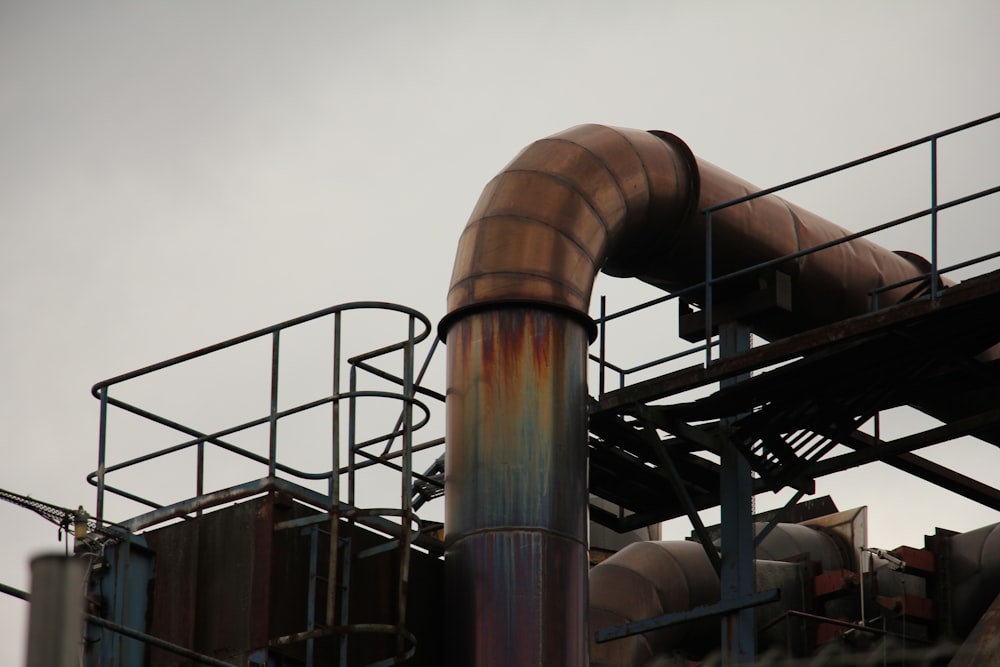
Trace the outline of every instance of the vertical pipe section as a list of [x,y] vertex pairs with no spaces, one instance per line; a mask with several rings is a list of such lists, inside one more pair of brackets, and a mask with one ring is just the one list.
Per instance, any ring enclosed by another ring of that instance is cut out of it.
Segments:
[[447,595],[451,644],[450,665],[582,666],[587,664],[587,518],[585,360],[588,330],[574,318],[538,308],[502,308],[471,315],[454,324],[448,335],[447,443],[463,443],[446,449]]

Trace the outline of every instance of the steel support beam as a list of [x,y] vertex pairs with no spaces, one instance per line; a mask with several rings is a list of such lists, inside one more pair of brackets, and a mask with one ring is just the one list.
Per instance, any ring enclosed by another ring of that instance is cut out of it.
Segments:
[[[755,593],[752,507],[753,483],[749,462],[728,439],[722,444],[720,479],[721,529],[721,604],[731,605],[733,611],[722,618],[722,663],[726,667],[754,664],[756,655],[756,635],[754,610],[741,604]],[[723,358],[739,354],[750,349],[751,335],[748,328],[739,324],[722,324],[720,328],[720,351]],[[748,374],[725,380],[719,384],[724,387],[748,378]],[[722,420],[724,434],[727,425],[738,417],[734,415]]]

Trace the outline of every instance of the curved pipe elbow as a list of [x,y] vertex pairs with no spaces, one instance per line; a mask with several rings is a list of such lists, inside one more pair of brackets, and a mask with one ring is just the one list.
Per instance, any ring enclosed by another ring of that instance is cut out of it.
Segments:
[[[589,323],[588,310],[594,278],[601,268],[616,275],[636,275],[632,270],[651,247],[666,247],[676,227],[670,222],[687,219],[696,209],[698,197],[698,171],[694,156],[684,143],[672,135],[596,125],[582,125],[533,143],[521,152],[486,186],[460,238],[447,303],[448,314],[441,324],[442,337],[461,313],[486,306],[531,304],[568,312]],[[645,224],[650,220],[664,222],[659,225]]]
[[[707,230],[699,210],[751,194],[757,188],[710,163],[697,159],[684,142],[670,133],[583,124],[529,145],[486,186],[460,238],[447,301],[447,314],[439,326],[442,340],[453,322],[472,310],[530,305],[563,312],[593,328],[588,314],[591,291],[598,270],[620,277],[635,277],[669,291],[701,283],[706,278],[705,245]],[[921,275],[919,258],[898,255],[862,237],[784,262],[778,269],[792,278],[792,312],[747,323],[755,332],[772,339],[871,311],[873,289]],[[848,236],[847,230],[771,194],[718,211],[712,215],[712,276],[721,276]],[[750,276],[740,284],[729,283],[716,292],[723,297],[753,289],[757,278]],[[903,286],[880,296],[882,306],[897,302],[911,288]]]

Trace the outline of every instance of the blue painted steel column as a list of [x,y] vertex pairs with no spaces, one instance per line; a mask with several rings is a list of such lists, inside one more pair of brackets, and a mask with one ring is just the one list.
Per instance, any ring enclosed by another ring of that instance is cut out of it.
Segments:
[[[723,442],[721,456],[720,493],[721,515],[721,599],[723,603],[739,600],[753,594],[755,586],[753,564],[752,481],[749,463],[730,442]],[[722,664],[727,667],[754,664],[756,645],[755,612],[753,608],[746,608],[724,616],[722,626]],[[751,339],[749,329],[739,324],[725,324],[720,326],[720,353],[723,358],[750,349]],[[723,387],[746,378],[742,376],[723,382]]]
[[447,335],[448,361],[446,478],[446,579],[451,666],[585,667],[588,663],[587,603],[587,457],[585,357],[589,337],[581,323],[562,314],[535,308],[504,308],[469,314],[451,325]]

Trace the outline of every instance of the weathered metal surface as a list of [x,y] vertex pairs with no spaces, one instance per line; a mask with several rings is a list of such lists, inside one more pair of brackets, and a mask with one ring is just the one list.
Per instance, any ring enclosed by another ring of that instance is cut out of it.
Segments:
[[949,568],[948,577],[951,584],[951,594],[952,626],[949,630],[954,637],[965,637],[977,623],[981,614],[987,609],[996,596],[1000,594],[1000,523],[953,536],[949,541]]
[[[102,553],[105,566],[93,572],[88,585],[92,596],[90,609],[113,622],[140,631],[147,631],[152,604],[148,594],[150,585],[155,578],[154,555],[147,547],[145,537],[132,535],[106,545]],[[142,664],[148,654],[146,645],[129,635],[111,632],[105,629],[90,628],[90,636],[93,641],[85,643],[86,660],[88,664],[116,667],[129,664]]]
[[[695,159],[685,143],[669,133],[583,125],[531,144],[486,186],[459,241],[443,330],[462,311],[489,303],[538,303],[587,315],[594,274],[601,268],[612,275],[636,277],[671,291],[703,282],[705,275],[706,220],[696,212],[756,192],[756,187],[705,161]],[[897,255],[861,237],[783,263],[777,268],[792,277],[792,312],[756,322],[755,330],[769,339],[870,311],[872,289],[916,277],[924,270],[923,260]],[[848,231],[771,194],[712,213],[712,275],[719,276],[847,237]],[[720,294],[742,293],[757,277],[748,275],[737,285],[720,285]],[[907,285],[880,295],[881,305],[893,304],[912,289]]]
[[[692,212],[696,201],[696,171],[692,154],[677,138],[661,139],[643,131],[584,125],[538,141],[526,148],[486,186],[460,238],[448,299],[448,315],[442,326],[445,330],[460,312],[487,303],[536,303],[575,312],[586,318],[594,276],[610,255],[625,258],[644,253],[646,246],[675,231],[671,226],[646,223],[682,219]],[[620,263],[610,260],[607,267],[618,267]]]
[[[593,568],[591,572],[591,667],[643,667],[660,655],[677,652],[693,660],[702,658],[719,645],[719,613],[749,604],[758,604],[757,625],[761,629],[790,610],[803,607],[807,583],[804,564],[756,561],[755,576],[758,593],[752,593],[739,602],[720,602],[720,580],[702,548],[694,542],[645,542],[630,545]],[[785,643],[784,631],[771,631],[761,637],[767,644]]]
[[823,598],[843,594],[856,589],[859,584],[860,578],[858,573],[848,570],[834,570],[816,575],[813,580],[813,594],[818,598]]
[[[414,653],[407,665],[440,665],[443,659],[443,568],[439,558],[414,551],[410,556],[413,575],[409,583],[405,629],[398,626],[396,604],[400,565],[398,550],[382,551],[368,558],[351,558],[351,581],[358,592],[350,596],[348,606],[340,609],[341,591],[337,593],[335,624],[309,630],[310,604],[314,605],[313,618],[325,618],[327,581],[318,583],[310,597],[309,561],[325,562],[329,554],[329,534],[321,529],[313,545],[313,528],[326,525],[330,516],[290,500],[290,496],[271,494],[146,533],[157,555],[157,575],[148,592],[151,602],[150,633],[188,649],[243,665],[251,654],[267,654],[279,660],[305,661],[308,640],[313,640],[316,665],[336,663],[342,637],[347,637],[347,664],[369,665],[397,654],[397,636],[403,640],[403,654]],[[374,550],[392,539],[341,520],[338,533],[360,552]],[[148,648],[150,667],[174,665],[177,659],[158,648]],[[308,517],[322,519],[304,527]],[[334,584],[341,583],[341,570]]]
[[875,596],[875,602],[881,607],[913,621],[929,623],[933,621],[934,615],[933,602],[929,599],[921,596],[909,595],[899,595],[895,596]]
[[966,640],[959,648],[952,660],[948,663],[948,667],[989,667],[995,664],[1000,652],[1000,595],[998,595],[980,619]]
[[[1000,305],[1000,274],[960,284],[943,291],[935,307],[927,301],[901,304],[887,311],[838,323],[756,349],[731,360],[722,359],[706,369],[691,369],[605,395],[592,412],[592,431],[616,411],[636,402],[654,400],[669,385],[671,394],[731,376],[737,368],[763,368],[794,349],[803,359],[756,376],[747,382],[690,403],[630,408],[627,413],[698,446],[699,438],[687,437],[673,424],[701,422],[702,434],[712,422],[705,421],[736,413],[753,412],[738,425],[749,448],[759,441],[763,445],[747,455],[760,475],[757,491],[789,485],[802,489],[818,477],[878,459],[991,507],[1000,508],[1000,490],[911,454],[907,451],[967,433],[1000,444],[999,412],[990,400],[1000,388],[1000,365],[978,364],[971,358],[1000,335],[994,325]],[[876,411],[910,403],[947,419],[944,426],[889,443],[857,431],[857,420]],[[812,435],[861,451],[840,458],[803,440]],[[635,452],[643,461],[656,463],[655,457]],[[619,436],[610,443],[624,447],[624,440]],[[595,479],[602,484],[606,477],[602,474]],[[947,414],[936,409],[947,405]],[[649,512],[633,506],[636,513]]]
[[910,573],[916,573],[926,575],[931,575],[936,571],[934,555],[932,551],[925,549],[919,549],[907,546],[901,546],[892,550],[892,554],[902,560],[906,565],[906,571]]
[[675,612],[640,621],[635,621],[619,626],[598,631],[596,637],[598,643],[614,640],[674,625],[678,625],[705,618],[712,618],[721,615],[780,600],[780,589],[769,589],[768,590],[748,593],[743,598],[724,601],[714,604],[695,607],[690,610]]
[[584,357],[587,339],[584,328],[569,318],[535,309],[502,309],[469,315],[454,324],[448,334],[448,367],[446,479],[446,563],[448,611],[454,651],[451,665],[585,665],[586,661],[587,504]]
[[[715,604],[719,599],[719,578],[701,546],[693,542],[645,542],[628,546],[592,569],[590,581],[590,625],[594,633],[607,628],[668,613],[688,610],[697,606]],[[719,643],[719,619],[700,619],[681,627],[665,627],[654,632],[605,643],[592,643],[590,648],[592,664],[622,666],[645,665],[660,653],[671,648],[683,647],[695,653],[705,652]]]

